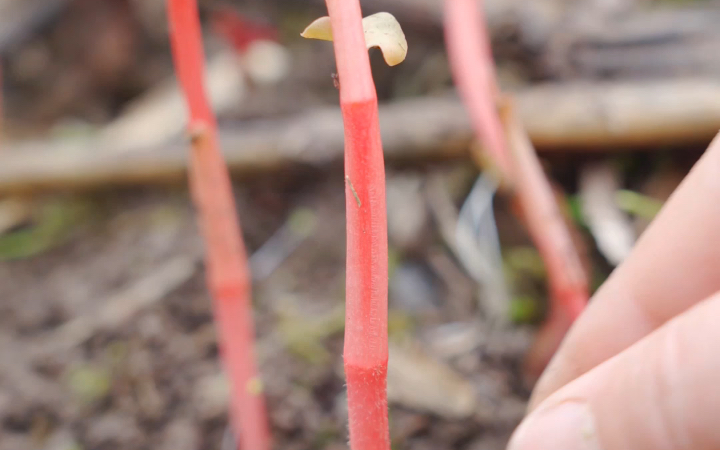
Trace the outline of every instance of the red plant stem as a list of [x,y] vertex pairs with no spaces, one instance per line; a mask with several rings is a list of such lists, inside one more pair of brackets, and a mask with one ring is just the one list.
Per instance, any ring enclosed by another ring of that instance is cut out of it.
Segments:
[[449,60],[459,93],[468,110],[475,133],[487,147],[503,178],[512,179],[512,164],[505,140],[503,126],[499,119],[495,105],[495,101],[499,91],[495,77],[493,65],[488,65],[488,61],[492,62],[492,52],[482,10],[477,7],[477,0],[445,0],[445,36]]
[[229,7],[220,7],[214,13],[212,19],[212,24],[217,33],[225,39],[238,53],[242,54],[246,52],[251,44],[258,40],[264,40],[279,41],[278,31],[272,27],[255,23],[239,14]]
[[344,353],[344,364],[347,381],[350,439],[350,447],[354,450],[389,450],[389,434],[386,387],[388,352],[387,329],[388,253],[384,163],[378,116],[377,97],[364,38],[360,5],[358,0],[326,0],[332,27],[336,60],[340,83],[340,101],[345,131],[345,155],[347,238],[346,317]]
[[227,168],[218,147],[216,120],[208,102],[204,88],[204,73],[205,61],[196,0],[168,0],[168,7],[172,48],[176,71],[190,110],[190,129],[192,140],[190,173],[191,189],[199,214],[200,227],[207,247],[206,261],[208,286],[214,301],[215,318],[218,325],[223,361],[231,382],[232,394],[230,415],[235,433],[243,450],[270,450],[270,438],[260,380],[253,352],[254,331],[251,312],[250,281],[246,251],[241,236],[231,183]]
[[[569,231],[564,223],[550,183],[524,130],[514,115],[511,105],[507,105],[504,120],[500,117],[496,104],[500,96],[495,76],[489,37],[482,13],[476,0],[445,0],[445,29],[448,51],[456,83],[470,113],[479,139],[486,142],[502,173],[515,189],[523,216],[547,268],[552,301],[555,307],[564,309],[571,322],[580,314],[588,300],[588,284],[580,263],[580,258],[571,240]],[[506,140],[506,126],[512,141]]]
[[556,308],[563,308],[570,322],[574,321],[584,309],[589,297],[588,281],[578,252],[557,201],[555,193],[545,174],[530,140],[515,113],[511,104],[508,102],[502,109],[515,165],[517,197],[524,220],[528,225],[529,231],[547,268],[550,296],[556,303]]

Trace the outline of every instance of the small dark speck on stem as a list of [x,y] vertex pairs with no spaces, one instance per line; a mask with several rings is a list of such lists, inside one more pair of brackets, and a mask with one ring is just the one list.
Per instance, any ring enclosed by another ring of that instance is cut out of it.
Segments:
[[362,205],[358,195],[352,184],[351,180],[350,180],[349,176],[346,176],[346,180],[351,191],[358,205],[358,207],[361,207]]

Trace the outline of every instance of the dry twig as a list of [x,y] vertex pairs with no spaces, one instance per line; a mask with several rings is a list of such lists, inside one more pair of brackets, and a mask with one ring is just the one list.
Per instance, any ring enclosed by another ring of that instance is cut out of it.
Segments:
[[[684,79],[678,80],[606,83],[569,83],[540,85],[517,92],[514,96],[519,115],[535,147],[540,151],[568,151],[606,150],[614,151],[709,142],[720,127],[720,82],[710,79]],[[42,141],[8,145],[0,157],[0,193],[45,189],[88,188],[111,185],[151,184],[167,181],[182,181],[188,162],[184,144],[178,142],[156,149],[96,148],[96,140],[81,142],[60,142]],[[343,129],[338,107],[328,107],[306,112],[289,118],[264,120],[220,130],[220,141],[228,164],[237,175],[245,175],[274,169],[289,164],[321,165],[341,159],[343,149]],[[429,159],[466,157],[472,134],[470,122],[461,104],[454,95],[397,101],[381,107],[380,116],[385,155],[389,162],[405,162]]]

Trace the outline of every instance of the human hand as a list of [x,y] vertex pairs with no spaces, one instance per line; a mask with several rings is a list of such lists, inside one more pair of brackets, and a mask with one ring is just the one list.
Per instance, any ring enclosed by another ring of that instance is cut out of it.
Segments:
[[535,388],[528,415],[511,440],[508,450],[681,450],[707,450],[720,448],[720,288],[720,133],[643,236],[630,256],[611,276],[573,327]]

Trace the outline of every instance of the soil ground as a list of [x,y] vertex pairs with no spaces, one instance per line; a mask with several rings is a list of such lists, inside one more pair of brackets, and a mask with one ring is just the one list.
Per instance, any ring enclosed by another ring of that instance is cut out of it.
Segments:
[[[107,189],[89,193],[50,193],[33,199],[34,219],[0,236],[0,444],[0,450],[231,450],[231,437],[227,431],[227,383],[222,374],[194,212],[184,186],[164,188]],[[441,217],[433,213],[432,200],[439,179],[453,207],[461,207],[478,172],[470,160],[388,169],[391,251],[390,301],[391,366],[389,383],[391,432],[394,449],[500,450],[521,418],[528,395],[520,369],[546,300],[543,274],[523,229],[501,198],[495,207],[504,254],[521,255],[522,264],[511,269],[517,322],[503,328],[489,321],[481,308],[483,297],[443,238]],[[346,416],[342,368],[345,235],[342,163],[322,167],[293,168],[236,183],[237,203],[256,278],[253,285],[258,354],[276,449],[347,449]],[[9,137],[62,136],[100,126],[115,117],[126,104],[172,73],[161,0],[74,0],[40,27],[29,23],[22,39],[2,53],[6,127]],[[308,107],[335,103],[332,49],[298,41],[296,31],[323,13],[319,3],[256,0],[232,3],[240,12],[278,24],[296,63],[289,77],[273,90],[252,85],[242,104],[222,121],[277,116]],[[408,60],[395,70],[383,66],[377,53],[372,57],[380,101],[442,92],[451,85],[440,31],[409,24],[406,32],[412,49]],[[627,185],[664,199],[697,154],[676,157],[658,153],[651,156],[623,155]],[[510,82],[522,82],[536,72],[524,62],[511,32],[495,51]],[[577,192],[577,169],[588,158],[559,156],[551,160],[552,174],[570,194]],[[599,283],[612,269],[593,246],[585,229],[577,240],[586,246],[586,259]],[[52,230],[43,235],[41,222]]]

